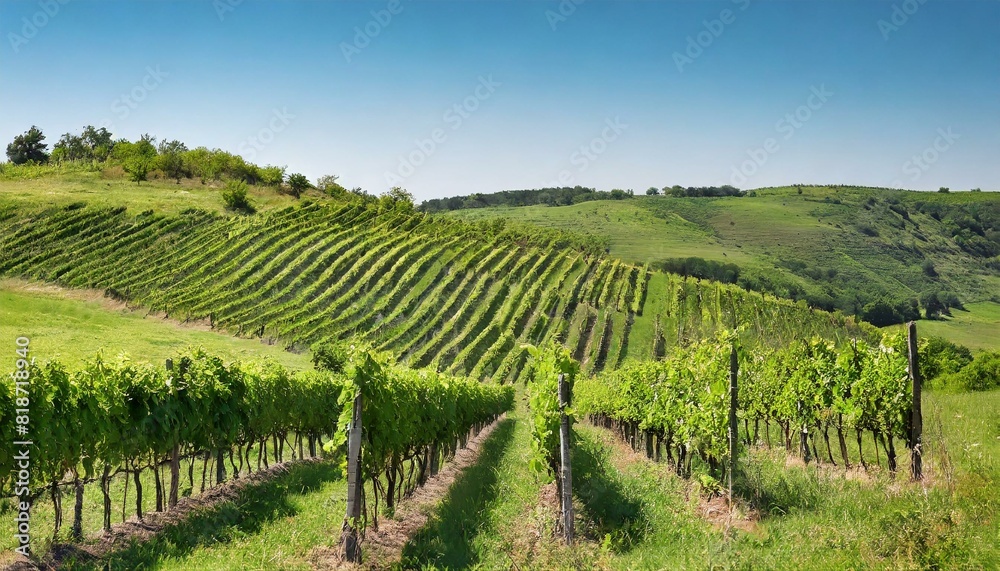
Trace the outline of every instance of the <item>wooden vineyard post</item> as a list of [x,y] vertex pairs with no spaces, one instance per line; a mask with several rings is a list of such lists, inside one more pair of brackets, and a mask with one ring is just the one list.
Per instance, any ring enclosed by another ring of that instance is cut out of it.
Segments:
[[[178,499],[180,460],[179,444],[175,444],[172,450],[170,465],[171,475],[170,486],[168,496],[168,509],[172,509],[176,506]],[[173,360],[167,359],[165,364],[169,376],[173,375]]]
[[574,520],[572,500],[572,474],[570,452],[570,432],[569,419],[565,412],[566,407],[570,404],[571,398],[569,384],[565,382],[565,374],[558,374],[558,392],[560,412],[560,472],[562,497],[561,498],[563,533],[567,544],[573,544],[573,526]]
[[[808,441],[809,434],[808,429],[805,423],[802,423],[800,430],[800,454],[805,464],[809,463],[811,459]],[[801,416],[804,407],[802,400],[797,400],[797,408]]]
[[916,323],[911,321],[908,325],[908,363],[909,373],[912,384],[912,398],[909,441],[911,450],[911,477],[915,480],[922,480],[922,409],[921,405],[922,381],[919,365],[917,342]]
[[728,484],[730,500],[732,502],[733,482],[734,476],[737,468],[738,448],[738,420],[737,416],[738,400],[738,357],[737,350],[734,343],[731,351],[730,362],[730,399],[729,422],[729,451]]
[[350,562],[361,562],[361,554],[357,526],[361,516],[362,497],[361,465],[360,460],[362,428],[362,397],[360,393],[354,399],[352,419],[348,437],[348,481],[347,485],[348,491],[346,515],[344,525],[342,538],[345,559]]

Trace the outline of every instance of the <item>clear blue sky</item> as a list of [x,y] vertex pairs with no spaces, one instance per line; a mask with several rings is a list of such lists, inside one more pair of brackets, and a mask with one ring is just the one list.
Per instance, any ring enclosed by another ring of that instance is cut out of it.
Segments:
[[650,186],[732,184],[745,188],[796,183],[846,183],[925,189],[1000,188],[1000,1],[972,0],[869,0],[579,1],[290,1],[14,1],[0,1],[0,140],[6,142],[36,123],[54,144],[61,133],[104,122],[118,135],[132,139],[143,133],[241,153],[257,163],[285,165],[312,178],[333,172],[347,185],[379,193],[398,183],[421,198],[568,183],[643,191]]

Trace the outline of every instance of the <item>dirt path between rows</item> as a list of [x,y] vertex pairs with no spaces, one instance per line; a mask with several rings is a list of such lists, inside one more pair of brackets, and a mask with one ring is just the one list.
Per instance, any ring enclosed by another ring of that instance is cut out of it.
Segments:
[[263,483],[286,474],[292,466],[321,462],[321,458],[310,458],[303,460],[296,460],[274,465],[269,468],[250,474],[242,474],[239,479],[232,479],[195,496],[180,499],[173,510],[147,513],[141,521],[133,517],[122,523],[112,525],[111,531],[95,538],[87,538],[81,543],[55,543],[41,561],[33,561],[19,555],[5,567],[2,571],[30,571],[59,569],[63,564],[72,561],[80,563],[93,563],[117,551],[126,549],[135,541],[142,543],[154,538],[167,527],[184,521],[196,511],[211,508],[228,501],[235,500],[245,488]]
[[379,519],[379,528],[377,532],[368,532],[362,544],[363,564],[351,564],[342,560],[338,547],[315,548],[309,558],[315,569],[322,571],[343,570],[374,570],[385,569],[400,561],[404,546],[417,532],[425,526],[437,506],[447,494],[460,474],[478,460],[483,443],[507,416],[502,416],[469,441],[466,448],[459,450],[451,461],[447,462],[440,471],[409,497],[400,502],[392,519]]
[[[754,532],[761,515],[739,499],[733,507],[724,495],[706,495],[700,492],[693,482],[688,482],[685,491],[687,501],[693,496],[697,496],[697,504],[696,515],[713,525],[717,529],[726,533],[733,528],[746,532]],[[601,442],[612,449],[611,462],[619,472],[625,473],[629,465],[640,462],[653,465],[666,471],[671,471],[665,463],[658,463],[646,457],[644,453],[633,450],[631,446],[619,438],[610,430],[587,423],[588,428],[593,429]]]

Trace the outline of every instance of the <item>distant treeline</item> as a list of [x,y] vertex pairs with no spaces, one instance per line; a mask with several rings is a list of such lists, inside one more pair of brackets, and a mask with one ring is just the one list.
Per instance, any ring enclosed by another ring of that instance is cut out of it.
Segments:
[[689,277],[714,280],[720,282],[733,284],[738,283],[740,272],[739,266],[733,263],[727,263],[704,259],[699,257],[690,257],[686,258],[671,258],[650,263],[652,268]]
[[[540,205],[561,206],[596,200],[621,200],[634,198],[635,194],[633,190],[613,189],[609,191],[602,191],[580,185],[572,187],[554,187],[537,189],[511,190],[485,194],[481,193],[427,200],[420,205],[419,209],[426,212],[438,212],[465,209],[503,206],[512,207]],[[652,187],[646,191],[646,195],[661,195],[676,197],[707,197],[740,196],[744,194],[740,189],[727,185],[719,187],[683,187],[676,185],[659,189]]]

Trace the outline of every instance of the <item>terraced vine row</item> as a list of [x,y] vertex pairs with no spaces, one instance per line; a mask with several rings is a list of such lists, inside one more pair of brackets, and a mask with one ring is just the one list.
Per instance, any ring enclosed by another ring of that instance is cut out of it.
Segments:
[[435,365],[456,374],[511,379],[518,377],[525,365],[524,343],[541,344],[554,340],[566,345],[588,374],[617,368],[629,361],[660,359],[670,346],[687,344],[724,327],[742,326],[743,343],[781,344],[805,335],[843,341],[855,337],[875,339],[873,331],[846,318],[722,285],[691,280],[627,264],[545,232],[533,234],[497,221],[470,223],[381,207],[375,202],[354,199],[347,201],[304,202],[295,207],[248,216],[221,216],[192,210],[171,216],[81,205],[24,211],[10,204],[0,204],[0,275],[46,280],[71,287],[98,288],[129,303],[181,319],[202,320],[233,333],[302,348],[319,341],[360,336],[415,366]]

